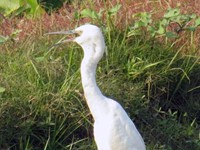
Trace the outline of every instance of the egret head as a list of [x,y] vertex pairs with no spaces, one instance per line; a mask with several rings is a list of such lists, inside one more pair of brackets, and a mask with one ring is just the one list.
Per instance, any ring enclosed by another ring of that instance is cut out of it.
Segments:
[[97,27],[97,26],[89,24],[87,24],[82,26],[81,26],[75,29],[74,32],[75,33],[78,35],[73,41],[74,41],[80,45],[81,45],[81,46],[86,44],[88,45],[90,43],[101,44],[103,43],[98,43],[103,41],[104,43],[104,39],[101,31],[100,28]]
[[[88,55],[93,55],[93,57],[97,57],[101,58],[104,52],[105,48],[105,44],[103,35],[101,31],[101,29],[94,25],[89,24],[85,24],[73,30],[68,31],[52,32],[46,34],[73,34],[77,35],[75,37],[70,39],[64,40],[54,45],[59,45],[63,43],[70,42],[75,42],[80,45],[83,49],[85,54]],[[95,58],[97,59],[99,58]]]

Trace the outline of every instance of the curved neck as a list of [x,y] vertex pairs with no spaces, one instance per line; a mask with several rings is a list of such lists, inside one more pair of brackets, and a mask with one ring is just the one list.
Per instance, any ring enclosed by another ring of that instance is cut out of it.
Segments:
[[[100,90],[97,85],[96,82],[96,77],[95,79],[96,73],[97,64],[88,63],[90,62],[86,59],[83,59],[81,65],[81,74],[82,84],[85,96],[87,100],[91,98],[92,95],[95,95],[96,96],[101,94]],[[95,93],[97,94],[94,94]]]
[[[98,110],[101,109],[100,106],[103,106],[105,102],[104,101],[105,97],[102,94],[99,88],[96,83],[96,71],[98,60],[94,60],[94,59],[92,56],[92,54],[88,55],[87,55],[84,50],[84,57],[81,63],[81,76],[82,84],[84,92],[84,95],[86,99],[88,106],[95,120],[100,115]],[[92,50],[89,52],[92,53]],[[88,49],[87,50],[88,52]]]

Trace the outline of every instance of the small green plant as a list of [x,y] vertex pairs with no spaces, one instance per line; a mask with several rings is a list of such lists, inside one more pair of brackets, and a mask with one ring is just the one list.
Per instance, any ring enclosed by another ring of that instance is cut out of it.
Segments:
[[[110,45],[112,44],[111,35],[112,37],[111,33],[112,31],[115,35],[114,31],[115,33],[116,28],[114,24],[117,19],[117,14],[119,11],[122,5],[121,4],[117,4],[114,6],[108,9],[105,3],[105,8],[101,8],[98,12],[92,9],[86,8],[88,9],[83,9],[80,13],[80,17],[83,18],[90,18],[92,22],[94,22],[98,24],[102,27],[102,29],[107,35],[107,44]],[[115,42],[117,42],[118,38],[120,34],[118,34]],[[120,44],[122,45],[125,43]]]
[[13,41],[14,41],[16,37],[21,31],[22,30],[16,30],[9,36],[4,36],[0,35],[0,44],[3,44],[10,40]]
[[[135,20],[134,26],[132,26],[130,31],[127,36],[131,36],[140,34],[147,31],[150,35],[150,37],[158,37],[163,36],[169,38],[178,38],[178,33],[184,30],[195,31],[196,29],[200,24],[200,18],[196,17],[198,16],[194,14],[189,15],[187,14],[181,14],[181,12],[179,8],[171,8],[167,10],[167,11],[161,19],[156,21],[152,19],[152,15],[151,14],[146,12],[138,13],[134,14],[133,17]],[[171,30],[169,29],[170,27],[174,29]]]
[[120,8],[121,8],[121,4],[118,4],[112,7],[113,8],[105,9],[106,8],[101,8],[99,12],[97,12],[94,10],[88,8],[84,9],[80,12],[81,18],[89,18],[93,20],[91,21],[95,21],[97,22],[101,25],[104,25],[103,20],[103,15],[104,13],[106,15],[106,19],[107,21],[111,21],[111,17],[116,15]]
[[0,44],[4,43],[10,38],[8,36],[4,36],[0,35]]

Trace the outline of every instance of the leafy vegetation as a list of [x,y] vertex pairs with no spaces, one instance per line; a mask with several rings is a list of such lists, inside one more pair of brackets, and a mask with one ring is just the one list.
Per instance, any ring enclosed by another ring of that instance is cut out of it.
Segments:
[[37,0],[15,0],[9,1],[5,0],[1,0],[0,3],[0,11],[3,15],[8,16],[8,15],[12,16],[16,16],[21,14],[25,12],[26,12],[26,15],[31,15],[29,16],[35,17],[40,15],[45,12],[44,11],[38,3]]
[[[178,33],[184,30],[195,31],[195,30],[200,24],[200,18],[196,16],[198,15],[192,14],[191,15],[185,14],[181,14],[181,13],[180,9],[176,8],[171,8],[167,10],[167,11],[164,15],[159,21],[153,23],[152,16],[150,13],[145,12],[134,14],[133,16],[135,19],[136,20],[132,29],[129,33],[129,37],[130,36],[143,33],[142,32],[141,28],[146,28],[149,33],[150,33],[151,37],[152,38],[156,36],[159,37],[164,36],[167,38],[176,38],[178,37]],[[169,27],[174,24],[178,25],[176,26],[172,32],[171,30],[170,32]]]
[[[93,1],[88,3],[92,6],[88,8],[88,4],[83,2],[80,7],[83,9],[73,11],[73,17],[70,21],[73,23],[82,22],[90,22],[99,25],[102,29],[105,36],[107,48],[106,53],[99,65],[97,71],[97,81],[104,94],[115,99],[121,103],[135,123],[144,138],[148,150],[170,150],[174,149],[185,150],[189,149],[194,150],[200,149],[200,98],[200,61],[198,40],[199,22],[199,16],[195,14],[190,14],[182,13],[180,8],[169,8],[163,14],[156,18],[154,13],[141,12],[133,14],[134,23],[128,22],[119,24],[120,11],[124,5],[120,4],[112,5],[108,5],[104,2],[99,9],[95,9]],[[64,45],[54,48],[50,48],[62,36],[43,36],[43,34],[49,30],[56,30],[66,27],[67,21],[62,19],[69,15],[65,8],[56,13],[52,12],[51,16],[45,15],[29,23],[30,28],[15,28],[7,36],[5,31],[1,31],[0,44],[0,136],[0,149],[22,149],[28,150],[33,149],[50,150],[61,149],[90,150],[97,149],[93,140],[92,125],[93,121],[85,102],[80,81],[80,64],[83,54],[80,47],[75,44]],[[21,20],[26,23],[28,22],[23,18],[17,18],[17,22]],[[78,6],[78,3],[72,1],[72,5]],[[28,30],[32,34],[25,34]]]

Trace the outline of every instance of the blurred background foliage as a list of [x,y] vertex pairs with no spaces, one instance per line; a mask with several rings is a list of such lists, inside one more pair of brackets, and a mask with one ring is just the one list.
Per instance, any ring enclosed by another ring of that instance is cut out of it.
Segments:
[[1,0],[0,3],[0,14],[6,16],[14,16],[23,15],[25,12],[28,16],[35,17],[40,16],[44,11],[49,12],[53,10],[54,10],[58,9],[62,7],[64,3],[69,3],[72,1],[70,0],[34,0]]

